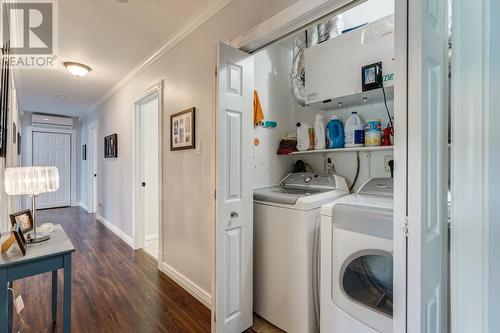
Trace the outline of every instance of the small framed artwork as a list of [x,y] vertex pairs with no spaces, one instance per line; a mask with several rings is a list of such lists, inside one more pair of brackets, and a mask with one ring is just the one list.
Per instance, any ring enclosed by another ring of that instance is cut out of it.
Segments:
[[8,215],[10,216],[11,223],[13,227],[17,224],[20,226],[22,233],[26,233],[32,230],[33,228],[33,219],[32,215],[31,210],[27,209],[13,214]]
[[84,162],[87,158],[87,145],[85,144],[83,145],[82,146],[82,160],[84,160]]
[[17,154],[20,155],[21,155],[21,134],[19,133],[17,133]]
[[174,114],[170,116],[171,140],[170,150],[172,151],[190,149],[195,149],[195,109],[194,107],[187,110]]
[[16,239],[16,241],[20,249],[23,254],[23,256],[26,255],[26,240],[24,236],[24,234],[19,224],[15,224],[13,229],[12,232],[14,235]]
[[117,134],[111,134],[113,135],[106,136],[104,139],[104,152],[105,158],[117,158],[118,156],[118,149]]

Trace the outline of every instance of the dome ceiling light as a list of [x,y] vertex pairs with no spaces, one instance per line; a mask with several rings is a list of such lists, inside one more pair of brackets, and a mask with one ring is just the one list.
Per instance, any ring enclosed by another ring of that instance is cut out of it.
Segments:
[[87,75],[92,69],[88,66],[80,63],[74,62],[64,62],[63,65],[65,66],[69,73],[77,77],[83,77]]

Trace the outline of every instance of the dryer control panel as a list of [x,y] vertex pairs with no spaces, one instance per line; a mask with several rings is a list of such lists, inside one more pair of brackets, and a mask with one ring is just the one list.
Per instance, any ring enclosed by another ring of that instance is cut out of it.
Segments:
[[335,178],[329,174],[313,173],[291,173],[284,178],[281,182],[280,185],[284,187],[303,187],[323,189],[335,189]]

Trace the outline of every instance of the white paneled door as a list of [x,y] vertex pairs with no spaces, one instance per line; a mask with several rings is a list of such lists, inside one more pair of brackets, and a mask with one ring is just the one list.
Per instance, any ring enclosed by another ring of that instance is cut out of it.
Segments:
[[409,248],[408,261],[408,333],[418,332],[435,333],[447,332],[447,253],[448,235],[447,214],[448,164],[448,20],[447,1],[437,0],[409,2],[409,37],[408,124],[408,217],[409,234],[408,239]]
[[217,332],[241,332],[252,326],[253,272],[253,223],[251,173],[252,120],[253,90],[253,57],[241,51],[220,43],[218,49],[218,98],[217,121],[217,154],[216,227],[216,303],[215,323]]
[[37,197],[37,208],[49,208],[71,206],[71,148],[71,134],[40,132],[33,131],[32,154],[32,160],[33,166],[56,166],[59,171],[59,190],[55,192],[42,194]]

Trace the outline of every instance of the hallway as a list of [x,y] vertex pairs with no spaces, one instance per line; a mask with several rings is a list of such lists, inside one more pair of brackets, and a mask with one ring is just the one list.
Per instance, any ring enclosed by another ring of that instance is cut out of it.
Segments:
[[[88,214],[79,207],[46,210],[38,212],[39,223],[49,222],[61,224],[76,248],[73,258],[73,303],[72,308],[73,332],[210,332],[210,311],[165,275],[158,271],[156,262],[148,255],[140,251],[134,251],[105,227],[96,221],[93,214]],[[50,313],[50,274],[44,274],[39,276],[13,282],[16,296],[21,292],[26,308],[20,313],[25,324],[14,314],[14,332],[51,332]],[[59,290],[58,325],[56,332],[60,332],[62,324],[62,290]],[[62,283],[62,272],[59,272],[60,283]]]

